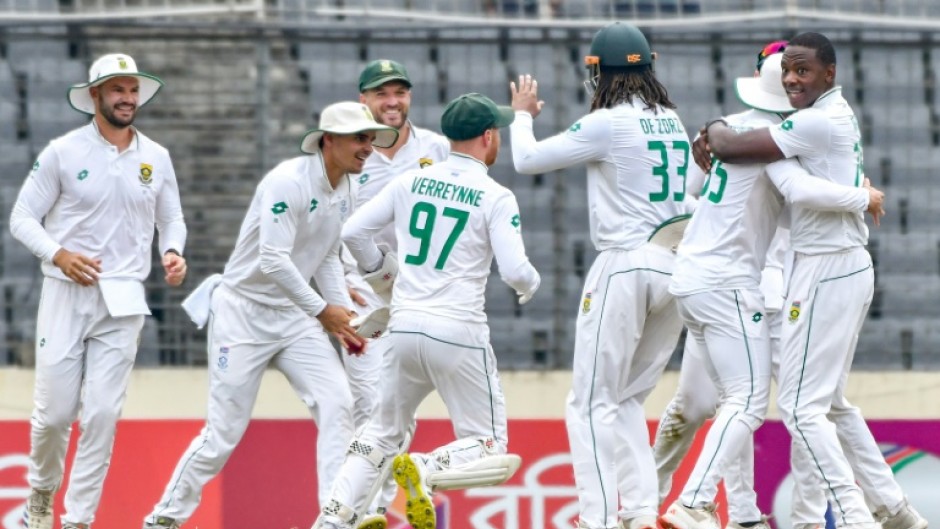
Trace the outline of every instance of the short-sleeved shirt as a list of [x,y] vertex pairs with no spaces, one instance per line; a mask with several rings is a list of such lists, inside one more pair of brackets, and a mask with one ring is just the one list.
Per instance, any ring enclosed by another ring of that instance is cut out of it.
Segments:
[[344,230],[344,241],[359,262],[368,267],[381,261],[376,248],[367,244],[368,237],[393,220],[397,239],[399,273],[393,290],[392,315],[405,311],[416,311],[470,322],[485,322],[484,303],[485,287],[494,255],[504,281],[521,293],[538,287],[539,276],[527,259],[521,233],[521,222],[518,205],[513,193],[489,177],[485,164],[469,156],[453,153],[446,161],[423,169],[410,171],[398,177],[350,218]]
[[[345,287],[339,256],[339,235],[343,223],[351,212],[354,199],[350,179],[345,175],[334,190],[326,175],[321,154],[293,158],[279,164],[263,178],[257,187],[239,233],[236,245],[223,273],[223,284],[252,300],[269,306],[286,308],[297,306],[313,317],[326,307],[327,302],[347,307],[351,306]],[[308,284],[315,275],[322,297]]]
[[[863,153],[858,124],[853,111],[841,94],[841,87],[835,87],[818,98],[812,106],[794,113],[779,125],[770,129],[773,139],[786,158],[795,157],[810,175],[843,185],[858,187],[862,185],[863,175]],[[820,211],[794,206],[792,210],[791,227],[791,242],[794,251],[810,254],[828,253],[866,245],[868,238],[868,230],[861,211],[845,212]]]
[[[679,246],[670,291],[676,295],[687,295],[702,291],[745,288],[758,288],[767,250],[776,230],[779,215],[783,207],[783,199],[764,172],[765,164],[726,164],[716,161],[707,177],[698,206]],[[725,117],[728,124],[737,131],[773,126],[781,121],[777,115],[753,110]]]
[[642,100],[635,98],[632,103],[624,103],[609,109],[598,109],[580,119],[564,132],[537,143],[532,133],[532,117],[526,112],[518,112],[511,127],[513,159],[517,171],[532,174],[556,170],[583,163],[587,166],[588,215],[592,242],[597,250],[618,249],[634,249],[644,244],[661,223],[675,216],[687,213],[685,177],[690,160],[690,144],[685,128],[677,114],[668,108],[648,109]]

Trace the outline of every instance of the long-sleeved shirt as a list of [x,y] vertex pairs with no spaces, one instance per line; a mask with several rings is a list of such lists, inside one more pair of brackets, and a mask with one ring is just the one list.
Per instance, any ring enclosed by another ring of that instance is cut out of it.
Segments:
[[144,282],[151,270],[151,249],[155,226],[159,233],[159,247],[161,254],[171,249],[183,253],[187,234],[182,211],[176,177],[168,151],[137,130],[129,147],[122,152],[102,137],[93,121],[54,140],[39,154],[21,190],[11,215],[10,226],[12,234],[42,260],[42,269],[45,276],[69,280],[52,262],[52,257],[61,247],[101,261],[100,279],[130,279]]
[[485,322],[484,303],[485,288],[492,261],[495,256],[502,280],[519,293],[533,292],[539,287],[540,276],[527,258],[522,238],[518,204],[512,192],[489,177],[486,165],[474,158],[454,152],[446,161],[423,169],[410,171],[397,178],[357,211],[343,227],[343,240],[360,265],[369,272],[381,267],[383,256],[372,237],[389,223],[394,222],[397,241],[398,276],[395,282],[391,304],[393,317],[402,311],[415,311],[467,321]]
[[649,110],[638,97],[631,103],[624,103],[609,109],[598,109],[583,117],[562,133],[538,142],[533,137],[531,114],[519,110],[510,128],[513,159],[516,171],[526,174],[543,173],[585,163],[587,168],[588,210],[591,238],[596,250],[618,249],[631,250],[644,244],[662,222],[690,211],[690,207],[685,201],[686,189],[685,174],[691,160],[689,139],[677,114],[669,109]]
[[[842,96],[840,87],[836,87],[819,97],[812,106],[794,113],[780,124],[770,129],[772,137],[786,158],[796,157],[807,172],[815,177],[846,186],[858,187],[862,185],[863,170],[862,165],[863,155],[858,125],[853,111]],[[806,207],[793,206],[791,220],[791,241],[794,251],[809,254],[827,253],[867,245],[868,231],[861,211],[823,211]]]
[[[351,212],[354,199],[349,178],[345,175],[334,190],[327,178],[321,154],[293,158],[281,163],[269,172],[258,185],[241,228],[234,250],[224,270],[222,284],[252,300],[269,306],[286,308],[297,306],[312,317],[318,315],[328,303],[351,308],[352,304],[345,286],[339,255],[341,226]],[[315,280],[320,293],[310,286],[311,277]]]

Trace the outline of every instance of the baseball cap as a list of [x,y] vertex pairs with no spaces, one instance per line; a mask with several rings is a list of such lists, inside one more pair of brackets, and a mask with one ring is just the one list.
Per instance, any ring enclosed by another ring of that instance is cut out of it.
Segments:
[[360,93],[370,89],[376,88],[386,83],[394,81],[402,82],[410,88],[412,84],[405,68],[401,63],[392,60],[384,59],[380,59],[369,62],[359,76],[359,89]]
[[358,102],[349,101],[335,103],[326,107],[321,114],[318,128],[308,131],[304,136],[301,143],[301,151],[308,154],[314,154],[320,151],[319,143],[320,139],[326,133],[345,135],[355,134],[366,131],[376,131],[376,137],[372,145],[383,148],[390,147],[398,140],[398,130],[378,123],[374,119],[373,115],[367,106]]
[[735,79],[735,89],[738,99],[747,106],[759,110],[778,113],[783,112],[791,112],[795,110],[790,103],[782,83],[782,70],[781,63],[783,53],[775,53],[764,58],[759,77],[743,77]]
[[133,77],[139,80],[138,107],[142,107],[153,98],[164,84],[162,80],[153,75],[138,71],[136,63],[133,58],[125,54],[116,53],[114,54],[107,54],[97,59],[89,68],[89,82],[72,85],[67,92],[67,97],[70,104],[75,110],[87,114],[95,115],[95,106],[90,93],[89,88],[97,86],[114,77]]
[[480,136],[488,129],[506,127],[512,123],[515,117],[514,111],[509,106],[498,106],[487,96],[477,93],[469,93],[457,97],[445,107],[441,120],[441,130],[448,139],[459,141],[474,138]]

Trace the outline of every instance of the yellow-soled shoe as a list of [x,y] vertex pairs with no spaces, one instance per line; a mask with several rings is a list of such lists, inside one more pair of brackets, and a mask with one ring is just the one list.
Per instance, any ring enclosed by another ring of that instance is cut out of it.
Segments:
[[383,514],[374,513],[365,515],[357,527],[357,529],[387,529],[388,523],[386,516]]
[[406,515],[409,523],[415,529],[436,529],[436,513],[425,477],[426,473],[422,461],[413,457],[407,453],[398,455],[394,460],[392,469],[395,481],[406,493]]

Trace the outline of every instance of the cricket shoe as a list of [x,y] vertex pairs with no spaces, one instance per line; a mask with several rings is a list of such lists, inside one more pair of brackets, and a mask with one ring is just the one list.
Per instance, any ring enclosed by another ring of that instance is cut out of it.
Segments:
[[386,516],[380,513],[366,513],[356,529],[387,529],[388,523]]
[[913,508],[906,499],[900,509],[894,514],[890,514],[886,508],[879,509],[874,515],[876,521],[880,522],[883,529],[927,529],[928,525],[928,521]]
[[436,515],[427,480],[428,473],[424,461],[421,456],[404,453],[399,455],[394,459],[392,468],[394,479],[405,492],[406,496],[406,516],[410,525],[415,529],[436,529]]
[[143,524],[143,529],[180,529],[181,525],[177,520],[171,518],[158,516],[159,517],[152,517]]
[[730,521],[725,527],[725,529],[772,529],[768,522],[769,518],[768,516],[761,516],[761,520],[749,526],[742,525],[741,523]]
[[642,515],[629,519],[620,519],[620,529],[658,529],[656,516],[652,515]]
[[72,522],[66,522],[62,525],[62,529],[89,529],[89,524]]
[[664,529],[720,529],[720,525],[716,511],[716,507],[714,503],[707,504],[700,508],[692,508],[682,505],[678,499],[669,506],[664,514],[660,517],[660,521]]
[[53,525],[53,514],[52,503],[54,490],[43,490],[34,488],[31,491],[24,514],[24,526],[28,529],[52,529]]

